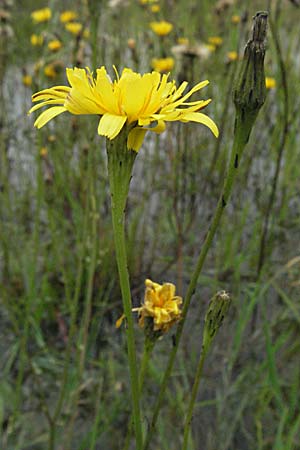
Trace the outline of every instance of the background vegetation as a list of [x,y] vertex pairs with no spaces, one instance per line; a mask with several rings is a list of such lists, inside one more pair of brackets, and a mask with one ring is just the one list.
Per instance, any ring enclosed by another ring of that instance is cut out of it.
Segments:
[[[104,142],[96,133],[98,117],[62,115],[38,132],[33,127],[33,117],[27,117],[32,92],[53,85],[65,84],[65,66],[106,66],[113,76],[113,68],[129,67],[142,72],[150,70],[152,58],[173,57],[175,62],[171,77],[195,83],[206,78],[211,81],[203,96],[214,99],[206,110],[220,127],[221,137],[216,141],[207,128],[192,124],[174,124],[160,137],[147,136],[136,162],[127,211],[128,254],[134,304],[138,307],[143,297],[145,278],[176,283],[179,294],[183,295],[220,192],[232,139],[234,110],[230,94],[239,62],[227,52],[236,52],[240,55],[249,35],[251,17],[257,10],[266,9],[271,13],[265,73],[276,81],[276,86],[270,89],[242,161],[239,177],[196,290],[181,347],[151,449],[171,450],[180,448],[184,415],[200,350],[204,314],[209,300],[218,289],[230,291],[233,301],[231,311],[215,342],[206,364],[193,420],[193,441],[190,450],[300,450],[300,311],[299,298],[300,276],[300,226],[299,71],[300,65],[299,8],[296,1],[200,1],[167,0],[159,2],[160,10],[153,13],[151,5],[135,1],[16,1],[2,0],[0,13],[1,26],[0,73],[1,94],[0,187],[0,337],[1,360],[0,397],[0,448],[4,450],[62,450],[123,449],[130,409],[124,332],[114,325],[122,310],[113,243]],[[143,424],[146,429],[172,340],[172,331],[156,345],[146,379],[143,400]],[[78,36],[68,32],[58,18],[64,9],[75,10],[83,27]],[[155,35],[149,26],[149,21],[166,19],[175,26],[165,38]],[[35,24],[30,15],[33,10],[46,6],[52,9],[52,20]],[[63,44],[55,53],[48,48],[48,42],[57,39]],[[44,37],[41,45],[31,45],[32,33]],[[222,42],[213,48],[208,38],[222,37]],[[143,333],[137,329],[139,353],[143,346]]]

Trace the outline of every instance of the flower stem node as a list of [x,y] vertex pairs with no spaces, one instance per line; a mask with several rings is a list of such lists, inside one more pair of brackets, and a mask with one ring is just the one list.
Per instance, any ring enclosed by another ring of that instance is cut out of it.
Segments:
[[231,303],[231,299],[228,293],[224,291],[219,291],[211,300],[207,311],[205,316],[205,320],[203,336],[203,347],[204,351],[208,350],[216,334],[221,326],[226,315],[229,309]]
[[249,122],[249,127],[251,128],[261,107],[265,103],[266,91],[264,67],[265,50],[265,43],[267,27],[268,12],[257,12],[253,19],[252,35],[245,48],[244,56],[233,94],[234,103],[237,111],[243,121]]

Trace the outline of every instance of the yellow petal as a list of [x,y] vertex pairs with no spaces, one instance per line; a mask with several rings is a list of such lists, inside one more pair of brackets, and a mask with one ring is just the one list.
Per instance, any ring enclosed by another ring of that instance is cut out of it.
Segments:
[[125,314],[121,314],[123,315],[116,321],[115,326],[116,328],[120,328],[120,325],[121,327],[123,321],[125,317]]
[[182,115],[182,118],[180,118],[180,121],[185,122],[191,121],[204,124],[205,125],[211,130],[213,134],[217,137],[219,136],[219,132],[217,126],[213,120],[204,114],[202,113],[194,112],[190,112]]
[[36,120],[34,124],[34,126],[38,128],[39,129],[45,125],[45,124],[58,115],[62,113],[67,110],[64,106],[54,106],[56,107],[52,107],[41,113],[41,114]]
[[137,151],[139,150],[143,142],[145,134],[147,130],[142,128],[136,127],[129,132],[127,143],[127,148],[130,149]]
[[44,106],[51,104],[64,104],[65,100],[63,99],[54,99],[56,100],[51,100],[45,101],[33,106],[29,111],[28,114],[30,114],[35,111]]
[[98,134],[101,135],[108,137],[109,139],[113,139],[119,134],[125,123],[128,117],[124,116],[120,116],[107,113],[100,118],[98,129]]

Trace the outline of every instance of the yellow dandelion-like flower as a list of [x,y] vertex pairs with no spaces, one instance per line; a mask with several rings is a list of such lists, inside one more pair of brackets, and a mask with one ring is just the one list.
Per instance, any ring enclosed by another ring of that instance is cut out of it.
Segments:
[[60,22],[65,23],[67,23],[76,20],[78,16],[76,12],[71,10],[65,10],[67,11],[63,11],[60,15]]
[[47,7],[45,8],[33,11],[31,14],[31,16],[32,20],[36,23],[41,23],[46,22],[50,20],[52,16],[52,13],[50,8]]
[[150,26],[153,32],[159,36],[165,36],[169,34],[172,30],[173,29],[173,25],[169,22],[165,21],[160,21],[158,22],[152,22],[151,21]]
[[57,74],[57,72],[54,65],[53,64],[49,64],[44,67],[44,73],[46,77],[51,78],[56,78]]
[[172,57],[168,57],[166,58],[153,58],[152,61],[152,65],[153,69],[161,73],[163,72],[165,73],[170,71],[173,69],[175,62],[173,58]]
[[170,283],[158,284],[148,279],[144,282],[146,287],[144,301],[141,307],[133,309],[139,313],[139,326],[144,329],[145,323],[145,318],[149,317],[153,319],[153,327],[154,331],[160,331],[164,333],[168,331],[172,326],[181,319],[181,313],[180,306],[182,303],[182,298],[175,295],[176,289],[174,284]]
[[223,39],[221,37],[217,36],[212,36],[214,37],[209,37],[208,41],[209,43],[210,44],[216,47],[218,47],[223,43]]
[[188,46],[189,44],[189,39],[185,37],[180,37],[177,39],[177,43],[180,45],[184,45]]
[[155,4],[153,5],[151,5],[150,8],[153,13],[158,13],[160,10],[160,6]]
[[235,51],[229,51],[231,52],[227,52],[227,57],[229,61],[236,61],[238,58],[238,53]]
[[54,52],[55,52],[61,49],[62,45],[61,41],[57,40],[51,40],[48,44],[48,49]]
[[238,15],[234,15],[231,17],[231,20],[232,24],[236,24],[235,25],[240,23],[241,19],[242,18]]
[[48,155],[48,151],[46,147],[42,147],[40,150],[40,156],[42,157],[46,157]]
[[[153,320],[153,331],[158,331],[165,334],[173,325],[181,319],[181,313],[180,306],[182,303],[182,298],[175,295],[176,289],[174,284],[170,283],[165,283],[161,285],[150,280],[151,279],[145,279],[145,287],[146,285],[144,300],[142,306],[131,310],[139,313],[139,325],[141,328],[145,328],[145,321],[148,317]],[[119,328],[125,316],[124,314],[116,321],[116,327]]]
[[265,79],[266,89],[275,89],[276,87],[276,80],[274,78],[270,77],[266,77]]
[[31,45],[34,46],[42,46],[44,41],[44,39],[43,35],[32,34],[30,38]]
[[27,74],[25,74],[24,76],[23,74],[22,81],[24,86],[29,87],[31,86],[32,82],[32,76],[31,76]]
[[117,75],[117,79],[113,82],[108,75],[103,65],[96,73],[95,79],[89,69],[71,68],[66,69],[67,76],[70,86],[55,86],[36,93],[32,96],[32,102],[40,102],[29,110],[29,114],[44,106],[52,106],[40,114],[34,124],[38,128],[42,127],[53,118],[66,111],[76,115],[85,114],[95,114],[101,116],[98,128],[98,134],[104,136],[112,140],[119,134],[126,123],[130,129],[127,142],[127,148],[138,151],[142,144],[145,134],[148,130],[160,133],[164,131],[166,127],[165,122],[179,121],[184,122],[195,122],[203,124],[209,128],[216,137],[218,136],[218,128],[212,119],[200,112],[211,100],[198,100],[190,102],[187,101],[191,95],[208,85],[208,79],[197,84],[188,92],[183,94],[188,84],[185,80],[177,89],[175,81],[168,81],[169,75],[160,73],[155,71],[141,75],[127,68],[123,70],[121,76]]
[[65,29],[71,33],[75,35],[79,35],[82,30],[82,24],[78,22],[69,22],[65,24]]

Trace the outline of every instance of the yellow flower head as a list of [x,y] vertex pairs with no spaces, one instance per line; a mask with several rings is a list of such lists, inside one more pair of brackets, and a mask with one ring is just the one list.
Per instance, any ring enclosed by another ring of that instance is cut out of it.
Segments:
[[48,44],[48,49],[54,52],[59,51],[62,46],[62,45],[61,41],[60,41],[56,39],[57,40],[51,40]]
[[276,87],[276,80],[274,78],[270,77],[266,77],[265,80],[266,85],[266,89],[275,89]]
[[32,82],[32,76],[31,76],[27,74],[25,74],[24,76],[23,74],[22,81],[24,86],[29,87],[31,86]]
[[168,57],[166,58],[153,58],[152,61],[152,65],[153,69],[161,73],[163,72],[165,73],[170,71],[173,69],[175,62],[173,58],[172,57]]
[[145,323],[145,318],[149,317],[153,319],[153,331],[160,331],[163,333],[167,332],[181,317],[180,305],[182,304],[182,298],[175,295],[176,286],[170,283],[159,284],[147,279],[145,283],[146,288],[145,293],[144,302],[141,307],[133,309],[139,312],[139,326],[144,329]]
[[30,38],[31,45],[34,46],[42,46],[44,41],[44,39],[43,35],[32,34]]
[[50,63],[44,67],[44,73],[46,77],[51,78],[56,78],[57,74],[57,72],[54,65]]
[[239,15],[233,15],[231,18],[231,22],[236,25],[236,24],[240,23],[241,19]]
[[45,8],[33,11],[31,14],[31,16],[32,20],[36,23],[41,23],[46,22],[50,20],[52,16],[52,13],[50,8],[47,7]]
[[159,22],[151,22],[150,25],[151,28],[154,33],[160,36],[164,36],[169,34],[172,30],[173,29],[173,25],[169,22],[165,21],[161,21]]
[[153,5],[151,5],[150,8],[153,13],[158,13],[160,10],[160,6],[155,4]]
[[71,33],[75,35],[79,35],[82,30],[82,24],[78,22],[69,22],[65,24],[65,29]]
[[217,36],[213,36],[208,39],[209,44],[216,46],[214,47],[218,47],[223,43],[223,39],[221,37]]
[[63,11],[60,15],[60,21],[63,23],[65,23],[73,21],[78,17],[77,13],[75,11],[67,10],[65,11]]
[[231,52],[227,52],[227,56],[229,61],[236,61],[238,58],[238,53],[235,51],[229,51]]
[[155,71],[141,75],[125,67],[120,77],[117,73],[117,79],[113,82],[108,75],[103,65],[96,73],[96,79],[88,68],[84,69],[78,68],[66,69],[67,76],[70,86],[55,86],[36,93],[32,96],[32,102],[40,102],[29,110],[29,114],[44,106],[52,106],[40,114],[34,124],[38,128],[42,127],[53,118],[66,111],[76,115],[85,114],[95,114],[101,116],[98,128],[98,134],[104,136],[112,140],[119,134],[125,124],[129,125],[130,131],[128,135],[127,148],[138,151],[148,130],[160,133],[164,131],[168,121],[195,122],[205,124],[217,138],[218,128],[211,118],[200,112],[211,100],[199,100],[187,102],[188,98],[208,84],[208,80],[199,83],[188,92],[183,95],[188,83],[184,81],[177,89],[175,81],[168,81],[169,76]]

